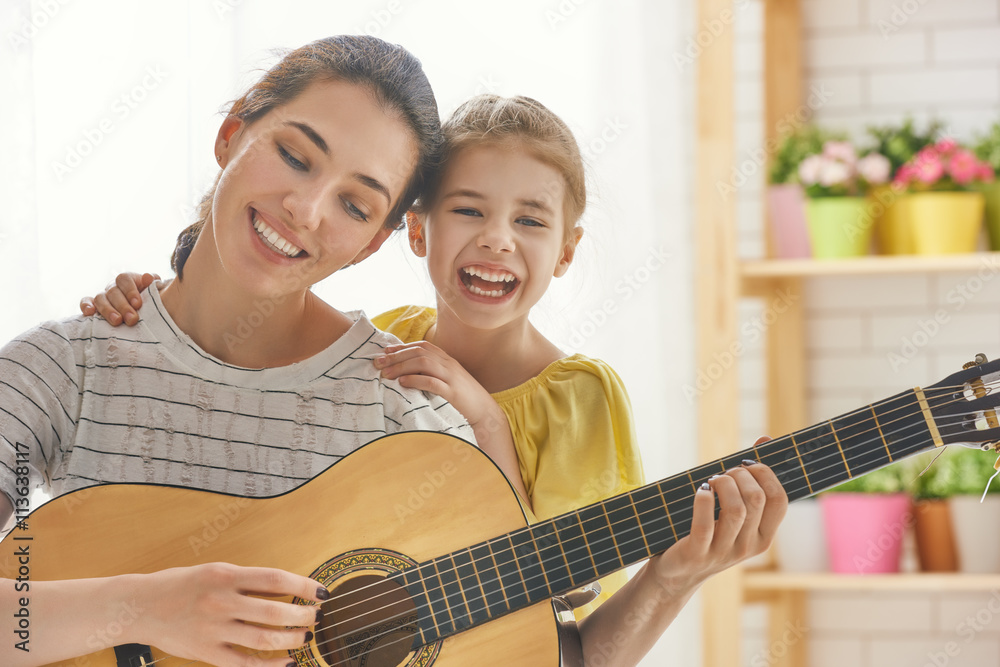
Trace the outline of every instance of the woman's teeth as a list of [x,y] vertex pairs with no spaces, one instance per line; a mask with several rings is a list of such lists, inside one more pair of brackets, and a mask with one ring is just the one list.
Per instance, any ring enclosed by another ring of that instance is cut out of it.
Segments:
[[273,249],[290,257],[295,257],[304,251],[295,246],[282,237],[265,223],[259,219],[254,211],[253,220],[253,225],[259,236],[263,241]]

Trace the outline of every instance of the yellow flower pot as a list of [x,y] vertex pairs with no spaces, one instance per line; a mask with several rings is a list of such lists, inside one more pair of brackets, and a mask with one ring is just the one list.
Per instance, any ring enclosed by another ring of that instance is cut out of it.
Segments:
[[984,198],[982,192],[923,192],[910,194],[907,206],[913,223],[913,238],[915,253],[926,255],[968,253],[976,250],[983,224]]
[[890,184],[876,187],[872,193],[873,208],[876,213],[876,242],[880,253],[890,255],[911,254],[915,253],[911,217],[908,206],[910,197],[906,193],[897,191]]

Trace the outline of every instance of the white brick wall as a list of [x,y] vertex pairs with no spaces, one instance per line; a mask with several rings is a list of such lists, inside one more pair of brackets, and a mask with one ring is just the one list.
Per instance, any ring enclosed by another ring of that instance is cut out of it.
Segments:
[[[816,121],[862,140],[866,126],[894,122],[910,114],[919,124],[938,116],[958,139],[969,140],[1000,118],[1000,0],[802,0],[806,86],[821,85],[832,92],[829,102],[815,112]],[[1000,280],[980,280],[972,272],[929,276],[827,277],[805,281],[809,417],[814,422],[843,413],[913,385],[931,383],[956,370],[980,351],[992,357],[1000,356]],[[1000,594],[984,593],[817,593],[810,596],[808,630],[809,667],[869,667],[980,666],[1000,664],[1000,612]],[[762,2],[754,2],[736,16],[737,163],[760,148],[763,138],[761,28]],[[739,370],[744,400],[739,413],[744,443],[764,432],[763,351],[758,343],[744,353]],[[762,173],[739,188],[738,216],[740,252],[745,258],[762,256]],[[745,665],[769,665],[765,612],[755,604],[745,609]],[[905,341],[919,344],[916,356],[894,366],[889,355],[900,353]],[[741,308],[742,323],[758,316],[765,303],[754,299]],[[965,620],[978,614],[980,631],[970,632]],[[914,568],[912,552],[904,561]],[[929,321],[943,318],[936,328]]]

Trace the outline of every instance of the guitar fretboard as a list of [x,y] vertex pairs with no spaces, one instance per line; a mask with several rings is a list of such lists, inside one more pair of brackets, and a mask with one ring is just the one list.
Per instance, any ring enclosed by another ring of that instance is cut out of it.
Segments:
[[[429,643],[505,614],[567,592],[666,550],[689,533],[694,495],[703,482],[750,459],[762,462],[773,470],[792,501],[801,499],[930,447],[933,435],[914,389],[881,402],[717,460],[678,475],[430,561],[397,575],[419,607],[420,643]],[[928,401],[946,400],[929,394]]]

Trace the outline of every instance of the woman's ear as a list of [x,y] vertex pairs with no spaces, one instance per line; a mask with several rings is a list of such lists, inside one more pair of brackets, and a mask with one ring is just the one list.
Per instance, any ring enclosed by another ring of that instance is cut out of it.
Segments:
[[576,226],[572,231],[569,238],[565,243],[560,257],[553,273],[553,277],[560,277],[566,273],[574,258],[576,248],[583,235],[584,231],[582,227]]
[[216,159],[220,167],[225,168],[231,156],[232,138],[243,127],[243,121],[237,117],[232,115],[227,115],[222,124],[217,135],[215,146],[215,153]]
[[423,234],[423,229],[424,223],[421,216],[411,210],[406,212],[406,218],[407,232],[410,246],[415,255],[422,258],[426,256],[426,243]]

